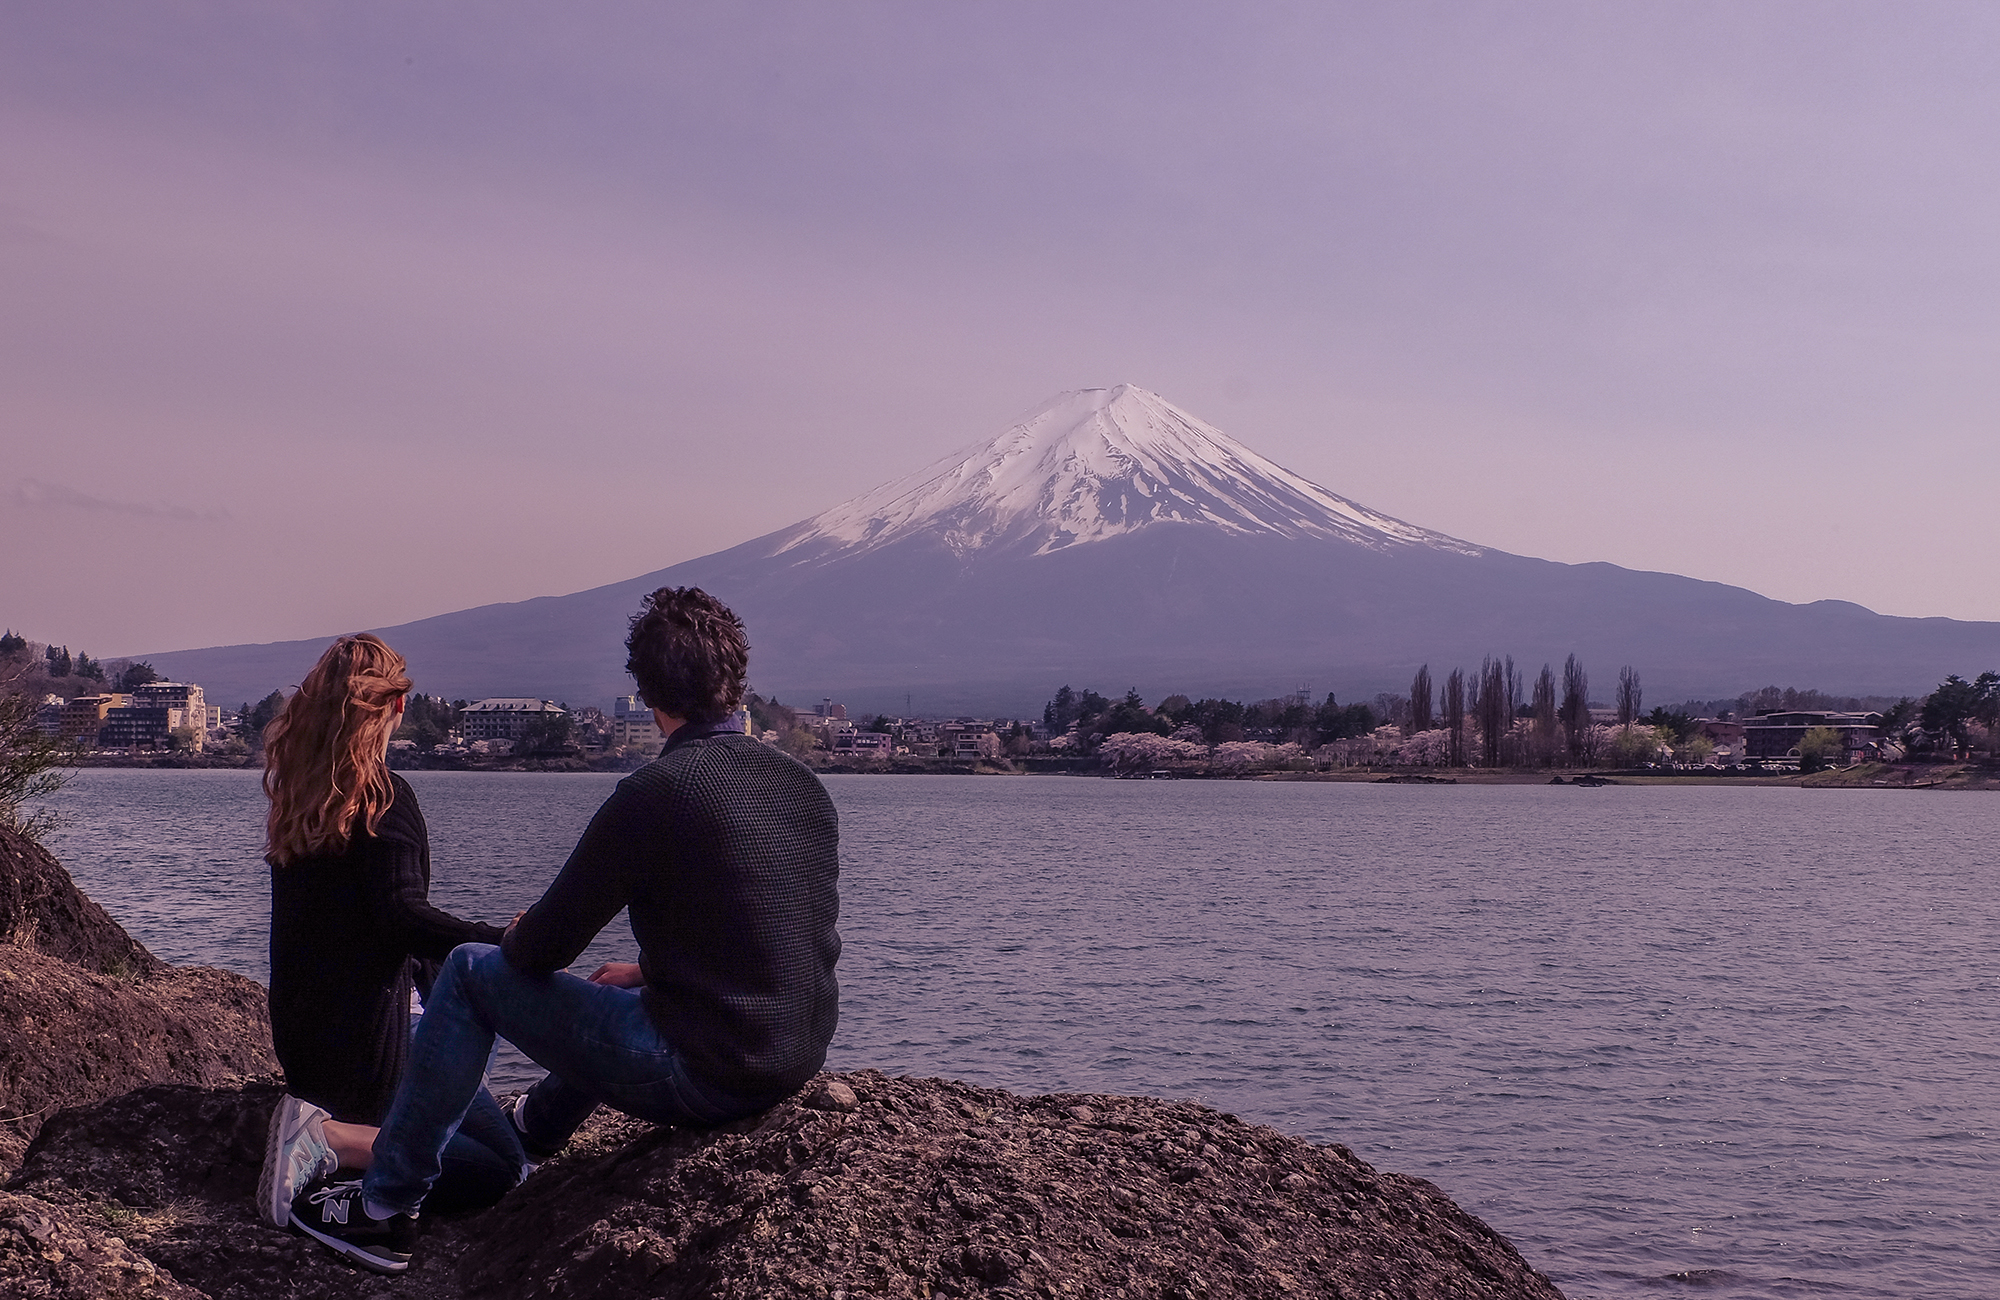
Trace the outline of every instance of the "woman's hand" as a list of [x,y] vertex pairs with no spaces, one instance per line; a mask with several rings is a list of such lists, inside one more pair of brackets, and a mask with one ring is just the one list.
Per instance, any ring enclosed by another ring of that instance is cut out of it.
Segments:
[[602,965],[588,977],[590,982],[625,988],[635,988],[644,986],[645,978],[638,963],[626,962],[610,962]]

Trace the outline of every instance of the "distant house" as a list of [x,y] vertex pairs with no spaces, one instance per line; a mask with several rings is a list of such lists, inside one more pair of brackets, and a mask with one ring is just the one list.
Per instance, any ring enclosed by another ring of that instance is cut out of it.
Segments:
[[1718,765],[1729,766],[1738,763],[1745,757],[1745,727],[1743,723],[1726,719],[1703,718],[1697,721],[1698,732],[1712,743],[1714,760]]
[[944,725],[938,734],[938,756],[966,758],[997,757],[1001,747],[999,738],[995,733],[991,723],[971,720],[961,720]]
[[482,700],[468,706],[463,715],[461,729],[467,744],[484,740],[506,740],[510,747],[522,738],[530,724],[553,715],[564,715],[567,711],[555,702],[524,697],[497,697]]
[[1807,732],[1817,728],[1830,728],[1840,733],[1845,753],[1850,756],[1861,754],[1880,739],[1880,715],[1875,713],[1794,710],[1765,712],[1742,723],[1744,752],[1749,759],[1785,760],[1798,758],[1800,746]]

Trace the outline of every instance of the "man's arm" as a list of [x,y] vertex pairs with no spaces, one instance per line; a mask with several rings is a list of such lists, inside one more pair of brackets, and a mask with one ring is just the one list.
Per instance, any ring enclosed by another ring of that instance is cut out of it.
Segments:
[[650,855],[658,852],[660,828],[657,812],[622,783],[596,814],[554,883],[506,932],[501,946],[511,966],[528,973],[548,973],[568,966],[632,898],[635,882]]

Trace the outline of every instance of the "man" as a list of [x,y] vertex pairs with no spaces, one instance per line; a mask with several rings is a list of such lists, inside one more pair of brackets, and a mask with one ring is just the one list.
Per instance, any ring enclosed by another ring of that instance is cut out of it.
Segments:
[[[627,667],[668,742],[660,757],[619,783],[544,896],[509,926],[500,945],[462,944],[447,958],[414,1037],[409,1062],[362,1179],[317,1178],[293,1200],[292,1223],[365,1267],[392,1273],[407,1269],[422,1201],[439,1173],[440,1155],[476,1093],[496,1034],[550,1071],[510,1111],[531,1159],[554,1155],[600,1102],[654,1123],[701,1127],[723,1124],[766,1109],[818,1073],[837,1021],[837,824],[835,811],[818,778],[794,760],[720,724],[742,701],[749,649],[737,616],[698,588],[661,588],[631,620]],[[620,910],[628,907],[640,961],[606,964],[585,980],[563,970]]]

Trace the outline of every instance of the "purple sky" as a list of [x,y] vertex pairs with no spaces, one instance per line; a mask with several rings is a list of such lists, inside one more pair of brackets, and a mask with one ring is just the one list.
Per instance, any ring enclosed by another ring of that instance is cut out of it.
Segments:
[[329,633],[610,582],[728,546],[815,513],[1001,426],[1062,388],[1139,383],[1337,492],[1426,527],[1523,554],[1682,572],[1793,600],[1846,598],[1889,613],[2000,620],[1993,523],[2000,489],[2000,100],[1991,89],[2000,11],[1981,4],[783,5],[9,4],[0,31],[0,624],[101,655]]

